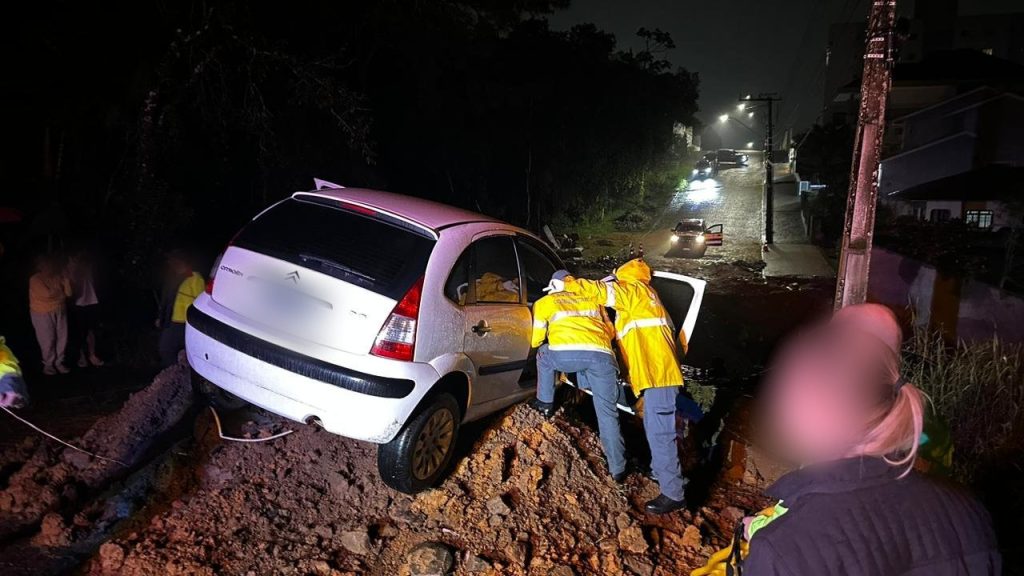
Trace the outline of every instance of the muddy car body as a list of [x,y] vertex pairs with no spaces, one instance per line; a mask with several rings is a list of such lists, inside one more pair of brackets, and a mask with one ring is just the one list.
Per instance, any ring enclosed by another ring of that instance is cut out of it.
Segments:
[[555,253],[530,232],[482,215],[420,199],[378,191],[336,188],[297,193],[263,212],[239,232],[220,259],[212,284],[189,311],[185,343],[190,363],[201,376],[223,390],[274,413],[303,423],[316,423],[332,433],[378,444],[378,466],[385,483],[396,489],[412,493],[434,484],[448,463],[460,424],[495,412],[535,394],[535,364],[531,353],[532,303],[541,297],[552,273],[563,265]]

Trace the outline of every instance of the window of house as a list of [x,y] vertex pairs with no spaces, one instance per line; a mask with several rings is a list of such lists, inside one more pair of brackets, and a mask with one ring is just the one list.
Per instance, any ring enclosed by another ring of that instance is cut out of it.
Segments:
[[911,215],[915,220],[920,221],[924,221],[926,214],[926,203],[922,201],[915,201],[911,203]]
[[929,221],[934,222],[944,222],[949,221],[951,217],[951,213],[949,209],[932,209],[930,212]]
[[987,55],[992,56],[993,54],[993,48],[984,48],[980,51],[983,53]]
[[993,211],[985,210],[967,210],[965,216],[965,223],[970,226],[972,225],[982,229],[989,229],[992,227]]

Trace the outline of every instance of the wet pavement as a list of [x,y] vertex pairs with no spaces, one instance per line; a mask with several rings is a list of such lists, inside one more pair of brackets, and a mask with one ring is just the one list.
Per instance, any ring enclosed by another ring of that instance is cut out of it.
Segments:
[[[693,271],[718,263],[730,263],[738,260],[753,263],[760,262],[763,221],[763,176],[762,153],[751,151],[748,166],[723,166],[714,178],[693,182],[684,190],[676,192],[664,213],[653,223],[649,232],[642,237],[646,259],[656,267],[677,269],[681,272]],[[723,224],[724,241],[721,247],[709,247],[702,258],[673,249],[671,230],[678,221],[688,218],[703,218],[706,225]]]

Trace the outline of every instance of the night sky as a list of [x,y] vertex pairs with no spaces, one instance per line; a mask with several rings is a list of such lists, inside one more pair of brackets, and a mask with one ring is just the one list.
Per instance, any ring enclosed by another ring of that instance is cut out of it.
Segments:
[[[667,56],[674,63],[700,73],[701,80],[700,119],[710,125],[720,113],[734,109],[739,93],[778,92],[784,99],[776,118],[781,129],[794,125],[798,130],[811,124],[819,112],[829,23],[864,19],[870,2],[866,0],[789,0],[769,2],[749,0],[710,1],[654,0],[574,0],[567,11],[551,15],[553,28],[567,28],[579,22],[591,22],[616,35],[622,48],[639,48],[635,33],[639,27],[660,28],[670,33],[678,47]],[[1022,0],[960,0],[961,14],[1024,11]],[[911,14],[913,1],[898,2],[900,14]]]

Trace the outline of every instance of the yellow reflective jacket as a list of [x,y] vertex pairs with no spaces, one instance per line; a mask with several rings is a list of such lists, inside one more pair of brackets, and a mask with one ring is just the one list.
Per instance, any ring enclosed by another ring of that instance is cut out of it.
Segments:
[[[615,309],[616,313],[615,328],[634,393],[638,396],[647,388],[658,387],[680,386],[684,383],[677,356],[671,320],[654,289],[650,286],[651,270],[642,260],[635,259],[626,263],[615,271],[616,281],[607,283],[596,281],[571,278],[566,278],[565,291],[586,296],[594,301]],[[681,340],[685,346],[685,339],[681,336]]]
[[190,276],[180,283],[173,304],[171,322],[182,324],[186,322],[187,310],[198,296],[205,290],[205,281],[202,275],[194,271]]
[[602,305],[582,295],[563,292],[554,292],[538,300],[533,307],[534,322],[533,326],[532,347],[538,347],[547,339],[550,350],[596,351],[614,354],[611,342],[614,335],[614,330],[608,321]]
[[509,281],[500,275],[490,272],[485,272],[476,282],[476,298],[478,302],[516,303],[520,302],[520,295],[518,290],[517,281]]
[[14,354],[6,344],[4,336],[0,336],[0,377],[11,375],[16,376],[21,376],[22,372],[18,361]]

